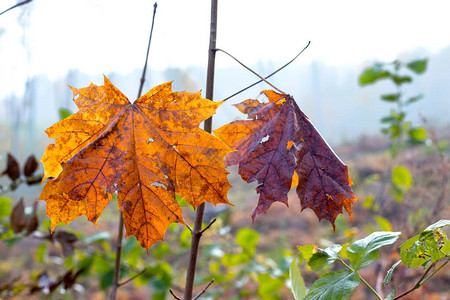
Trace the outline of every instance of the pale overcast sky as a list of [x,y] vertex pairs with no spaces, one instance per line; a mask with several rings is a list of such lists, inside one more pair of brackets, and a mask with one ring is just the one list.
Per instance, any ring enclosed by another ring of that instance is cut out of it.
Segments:
[[[377,1],[295,0],[219,0],[218,38],[217,46],[231,53],[248,64],[264,61],[284,62],[289,60],[311,40],[311,46],[296,63],[306,64],[317,59],[331,65],[359,64],[366,61],[395,59],[400,53],[420,47],[435,53],[450,44],[448,33],[450,26],[450,1],[382,0]],[[145,54],[154,1],[140,0],[34,0],[31,4],[15,9],[0,16],[0,98],[13,93],[20,95],[27,77],[36,74],[45,74],[51,78],[64,77],[68,70],[76,68],[83,72],[95,75],[112,72],[129,72],[142,66]],[[210,0],[159,0],[149,64],[150,68],[184,67],[192,65],[206,66],[209,35]],[[232,60],[222,55],[217,56],[217,66],[236,65]],[[17,2],[12,0],[0,0],[0,12]]]

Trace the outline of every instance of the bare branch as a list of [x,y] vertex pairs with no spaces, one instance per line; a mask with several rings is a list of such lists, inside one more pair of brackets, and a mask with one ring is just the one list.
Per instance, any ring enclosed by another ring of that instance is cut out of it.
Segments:
[[[309,41],[307,45],[291,60],[287,63],[273,72],[269,75],[264,78],[265,79],[267,79],[274,75],[286,67],[298,58],[309,46],[311,42]],[[222,101],[226,101],[235,96],[258,84],[262,82],[264,80],[260,80],[242,89],[228,97],[222,100]]]
[[225,51],[221,49],[214,49],[217,51],[223,52],[229,56],[242,66],[254,74],[258,77],[263,81],[269,85],[280,93],[284,95],[288,94],[284,92],[283,91],[272,84],[253,70],[241,62],[236,58],[232,55]]
[[215,223],[216,222],[216,218],[215,218],[199,233],[202,234],[211,227],[211,225]]
[[32,2],[32,0],[26,0],[21,2],[20,2],[14,5],[0,13],[0,15],[1,15],[15,8],[19,7],[28,3]]
[[193,300],[197,300],[200,296],[202,296],[211,285],[214,281],[214,279],[212,279],[199,294],[193,298]]
[[181,300],[181,298],[175,295],[175,294],[172,290],[171,288],[170,290],[169,290],[171,295],[177,300]]
[[119,282],[119,287],[124,285],[132,281],[136,278],[144,273],[148,269],[146,268],[143,269],[139,272],[133,276],[126,280],[120,283]]

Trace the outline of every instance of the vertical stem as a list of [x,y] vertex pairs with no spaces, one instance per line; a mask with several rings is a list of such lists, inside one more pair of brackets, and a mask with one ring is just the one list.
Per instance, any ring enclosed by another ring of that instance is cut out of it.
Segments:
[[117,240],[117,244],[116,255],[114,271],[113,282],[112,288],[110,296],[110,300],[115,300],[117,296],[117,289],[119,288],[120,270],[121,258],[122,246],[123,232],[124,222],[122,212],[120,212],[119,228],[118,233]]
[[[114,271],[113,282],[112,288],[110,296],[110,300],[115,300],[117,296],[117,290],[121,284],[119,283],[120,277],[120,269],[121,261],[122,243],[123,235],[124,221],[122,212],[120,212],[119,226],[118,231],[117,241],[116,256]],[[154,25],[155,17],[157,6],[157,2],[155,2],[154,5],[152,21],[147,50],[146,55],[145,63],[143,69],[142,76],[140,80],[140,84],[137,99],[141,96],[142,91],[145,79],[150,47],[152,38],[152,34]]]
[[[197,207],[191,242],[190,254],[185,287],[184,300],[192,300],[193,290],[199,246],[201,235],[202,226],[205,204],[203,203]],[[214,80],[216,39],[217,29],[217,4],[218,0],[211,0],[211,14],[210,35],[210,39],[207,71],[206,90],[206,99],[213,100]],[[212,129],[212,116],[204,122],[204,130],[211,133]]]

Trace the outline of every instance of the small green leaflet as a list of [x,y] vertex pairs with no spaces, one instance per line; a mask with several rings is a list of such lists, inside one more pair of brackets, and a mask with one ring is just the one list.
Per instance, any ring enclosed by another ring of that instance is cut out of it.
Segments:
[[396,262],[388,271],[383,281],[383,285],[385,285],[389,283],[392,277],[393,272],[396,267],[400,264],[401,260],[400,260]]
[[404,242],[401,246],[401,261],[408,266],[413,268],[426,265],[429,261],[435,262],[447,254],[449,246],[449,242],[446,235],[441,228],[450,225],[450,220],[441,220],[427,227],[422,233],[411,238]]
[[357,270],[369,264],[378,258],[379,252],[379,248],[386,245],[392,244],[398,239],[402,232],[381,232],[375,232],[363,239],[353,242],[347,250],[347,254],[350,261],[352,267]]
[[289,275],[291,283],[291,291],[294,296],[295,300],[302,300],[305,298],[306,294],[306,287],[303,279],[301,275],[299,267],[297,261],[297,259],[294,259],[291,264],[290,267],[289,271]]
[[341,270],[343,271],[327,273],[314,282],[307,295],[306,296],[305,300],[340,300],[347,299],[353,291],[360,283],[360,278],[357,272],[352,272],[348,270]]
[[332,263],[336,260],[339,259],[339,253],[343,246],[339,245],[331,245],[331,246],[325,249],[318,249],[318,252],[314,253],[310,259],[309,258],[308,264],[312,269],[316,271],[321,269],[327,265]]

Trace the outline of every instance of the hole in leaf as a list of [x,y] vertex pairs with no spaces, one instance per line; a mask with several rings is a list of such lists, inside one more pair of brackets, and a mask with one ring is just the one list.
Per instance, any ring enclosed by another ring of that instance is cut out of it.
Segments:
[[158,182],[155,182],[151,183],[149,187],[155,186],[157,187],[161,187],[167,190],[167,187],[163,184]]
[[147,144],[155,142],[154,141],[154,139],[153,138],[149,138],[147,141]]
[[269,135],[266,135],[266,136],[262,138],[260,142],[261,144],[269,140]]

